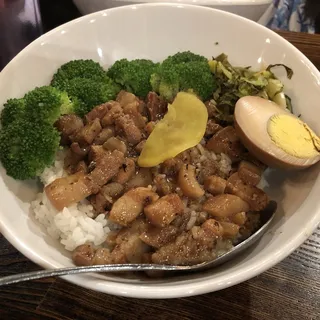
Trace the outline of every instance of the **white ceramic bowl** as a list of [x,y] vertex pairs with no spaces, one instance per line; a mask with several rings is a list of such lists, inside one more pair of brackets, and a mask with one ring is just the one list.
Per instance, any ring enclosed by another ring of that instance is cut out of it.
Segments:
[[[199,5],[222,10],[236,14],[247,18],[256,21],[258,21],[263,14],[267,9],[272,2],[272,0],[169,0],[164,2],[171,3]],[[95,12],[101,10],[125,5],[147,3],[153,3],[162,2],[164,1],[158,0],[73,0],[75,4],[78,8],[82,14],[87,14]]]
[[[27,91],[37,86],[48,84],[55,70],[62,64],[72,59],[91,58],[99,62],[106,67],[121,58],[149,58],[157,61],[181,50],[190,50],[210,57],[225,51],[233,64],[257,68],[267,64],[284,63],[294,69],[294,76],[289,82],[281,71],[278,76],[285,82],[287,92],[292,98],[296,113],[301,113],[304,120],[308,122],[316,131],[320,132],[320,74],[307,58],[289,43],[273,32],[251,21],[229,13],[197,6],[160,4],[150,4],[135,6],[127,6],[94,13],[61,26],[38,39],[21,52],[0,74],[0,106],[10,97],[19,97]],[[85,287],[111,294],[143,298],[169,298],[195,295],[220,290],[251,278],[268,269],[286,257],[309,237],[320,221],[320,183],[319,166],[300,173],[286,174],[279,171],[269,172],[265,178],[266,191],[279,203],[279,209],[271,228],[258,244],[236,259],[216,269],[191,275],[182,275],[171,279],[149,280],[123,278],[119,276],[85,275],[64,277],[69,281]],[[0,230],[7,239],[26,256],[36,263],[46,268],[54,268],[73,265],[69,255],[57,241],[51,239],[36,222],[28,210],[28,202],[34,198],[37,190],[36,183],[22,183],[9,178],[1,167],[0,191]]]

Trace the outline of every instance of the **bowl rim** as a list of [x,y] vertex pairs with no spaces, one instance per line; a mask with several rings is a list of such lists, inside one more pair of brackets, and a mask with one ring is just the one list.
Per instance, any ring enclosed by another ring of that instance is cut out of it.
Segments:
[[[219,6],[251,6],[262,5],[271,4],[273,0],[171,0],[167,1],[157,0],[152,0],[152,3],[148,0],[113,0],[111,1],[118,2],[126,2],[129,4],[131,4],[139,2],[140,4],[144,3],[148,3],[152,4],[157,3],[164,3],[166,2],[172,4],[179,4],[183,5],[186,4],[204,6],[208,6],[212,5]],[[72,0],[75,2],[84,1],[82,0]],[[100,1],[102,0],[97,0]]]
[[[292,253],[296,249],[309,237],[317,227],[320,222],[320,201],[317,201],[318,195],[316,188],[320,189],[320,174],[316,180],[314,186],[300,207],[296,210],[296,214],[303,215],[304,210],[310,210],[310,203],[312,203],[314,213],[311,219],[307,221],[303,227],[289,239],[285,241],[281,247],[270,254],[248,266],[231,271],[226,275],[221,275],[216,278],[213,274],[211,278],[198,279],[192,283],[182,282],[173,285],[160,283],[152,284],[126,283],[117,281],[103,280],[96,278],[92,274],[82,275],[63,276],[62,278],[77,285],[105,293],[125,297],[154,299],[175,298],[193,296],[221,290],[235,285],[257,276],[272,267]],[[52,35],[59,32],[65,28],[83,21],[88,21],[106,13],[111,14],[118,11],[130,10],[134,7],[145,9],[159,7],[178,8],[184,8],[188,10],[209,11],[227,16],[231,16],[235,21],[244,21],[267,34],[271,37],[279,40],[297,55],[300,59],[309,69],[320,84],[320,73],[308,58],[288,41],[273,31],[255,22],[243,17],[227,12],[216,9],[194,5],[185,4],[169,3],[151,3],[125,6],[107,9],[83,16],[62,25],[41,36],[31,43],[12,59],[2,71],[2,75],[6,73],[9,67],[11,68],[14,63],[29,52],[36,45],[44,41]],[[53,263],[49,261],[20,240],[12,229],[3,223],[0,218],[0,231],[7,240],[19,251],[32,261],[46,269],[64,267],[57,263]]]

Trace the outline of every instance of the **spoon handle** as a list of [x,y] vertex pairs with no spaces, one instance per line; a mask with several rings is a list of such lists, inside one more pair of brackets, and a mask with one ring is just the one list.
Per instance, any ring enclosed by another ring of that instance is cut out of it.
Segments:
[[115,272],[138,271],[154,270],[159,271],[171,271],[188,269],[190,267],[178,266],[163,265],[149,264],[111,264],[109,265],[99,265],[79,267],[60,268],[52,270],[43,270],[17,274],[0,278],[0,286],[12,284],[20,282],[58,276],[70,275],[83,273],[96,272]]

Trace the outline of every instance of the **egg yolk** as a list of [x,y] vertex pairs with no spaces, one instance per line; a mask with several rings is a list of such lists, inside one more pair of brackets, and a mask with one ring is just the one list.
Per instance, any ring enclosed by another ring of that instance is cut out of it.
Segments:
[[298,158],[311,158],[319,155],[320,147],[320,140],[310,127],[299,119],[289,115],[283,114],[276,114],[269,119],[267,129],[269,135],[273,142],[280,148],[287,153]]
[[177,94],[177,95],[173,103],[168,105],[168,111],[162,120],[158,122],[148,138],[138,160],[138,165],[142,167],[152,167],[157,165],[168,159],[172,158],[185,150],[190,148],[196,145],[200,142],[204,135],[208,118],[207,108],[201,100],[197,98],[193,93],[181,92]]

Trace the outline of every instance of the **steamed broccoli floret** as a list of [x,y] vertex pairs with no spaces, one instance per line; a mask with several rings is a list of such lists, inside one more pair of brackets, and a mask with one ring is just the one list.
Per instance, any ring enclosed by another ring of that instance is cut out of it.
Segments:
[[113,82],[110,78],[106,78],[102,81],[97,82],[90,79],[82,78],[74,78],[67,82],[66,90],[71,97],[75,104],[75,113],[82,117],[87,113],[94,107],[105,102],[115,99],[117,95],[121,88]]
[[126,59],[122,59],[115,62],[108,71],[107,75],[123,88],[127,91],[132,93],[137,96],[144,99],[151,90],[150,78],[152,74],[156,71],[158,64],[156,64],[150,60],[142,59],[138,59],[130,61]]
[[165,65],[167,64],[174,65],[182,63],[197,62],[207,62],[208,64],[208,60],[206,57],[193,53],[189,51],[185,51],[183,52],[179,52],[171,56],[170,56],[163,61],[164,66]]
[[85,60],[82,59],[78,60],[74,60],[64,64],[57,71],[54,75],[52,80],[51,85],[60,89],[64,90],[67,85],[68,81],[75,78],[82,78],[91,79],[95,81],[99,81],[103,80],[107,76],[105,71],[100,64],[92,60]]
[[44,169],[52,164],[60,142],[60,136],[57,130],[51,125],[45,122],[40,121],[32,122],[23,119],[19,119],[10,124],[4,129],[0,130],[0,158],[5,169],[8,175],[16,179],[22,180],[34,178],[42,173]]
[[31,119],[40,119],[45,122],[52,124],[58,119],[60,115],[72,113],[74,112],[74,104],[70,100],[66,92],[62,92],[55,88],[50,86],[44,86],[36,88],[25,95],[24,99],[25,103],[25,116]]
[[106,71],[97,63],[92,60],[73,60],[61,66],[53,77],[51,85],[59,89],[67,92],[75,106],[75,111],[80,117],[87,113],[94,107],[115,98],[121,88],[112,80],[107,75]]
[[23,99],[9,99],[4,105],[4,107],[1,114],[1,123],[3,127],[4,127],[20,118],[21,118],[25,111],[25,100]]
[[157,70],[156,73],[152,74],[150,78],[150,84],[153,91],[158,92],[159,92],[160,82],[161,84],[161,79],[160,75]]
[[57,89],[50,86],[44,86],[42,87],[38,87],[27,93],[22,99],[9,99],[5,104],[1,116],[1,123],[3,127],[5,127],[15,121],[24,118],[28,118],[30,122],[36,119],[40,119],[45,122],[52,124],[58,119],[60,115],[74,112],[74,105],[70,100],[66,92],[62,92]]
[[210,72],[210,68],[207,62],[189,62],[180,67],[179,73],[180,77],[180,91],[186,91],[190,90],[194,92],[204,100],[206,100],[211,97],[212,94],[216,87],[212,73]]
[[209,99],[216,87],[215,79],[212,73],[211,73],[208,61],[205,57],[186,51],[188,52],[181,52],[169,57],[162,63],[157,72],[152,75],[150,81],[153,90],[159,93],[164,98],[169,101],[173,100],[179,91],[189,91],[193,92],[203,100]]
[[[171,102],[180,90],[180,68],[181,70],[180,64],[174,65],[169,65],[163,64],[165,65],[162,65],[160,70],[158,74],[152,76],[153,80],[155,78],[153,77],[158,77],[157,82],[158,80],[158,86],[153,87],[153,91],[158,92],[164,99]],[[182,66],[184,65],[183,63]]]
[[1,115],[1,119],[2,127],[0,131],[0,159],[9,176],[22,180],[33,178],[41,174],[45,168],[53,163],[57,151],[59,147],[60,135],[53,124],[58,119],[60,115],[70,113],[74,111],[74,105],[70,101],[67,94],[49,86],[45,86],[36,88],[28,93],[21,99],[10,99],[5,105]]

